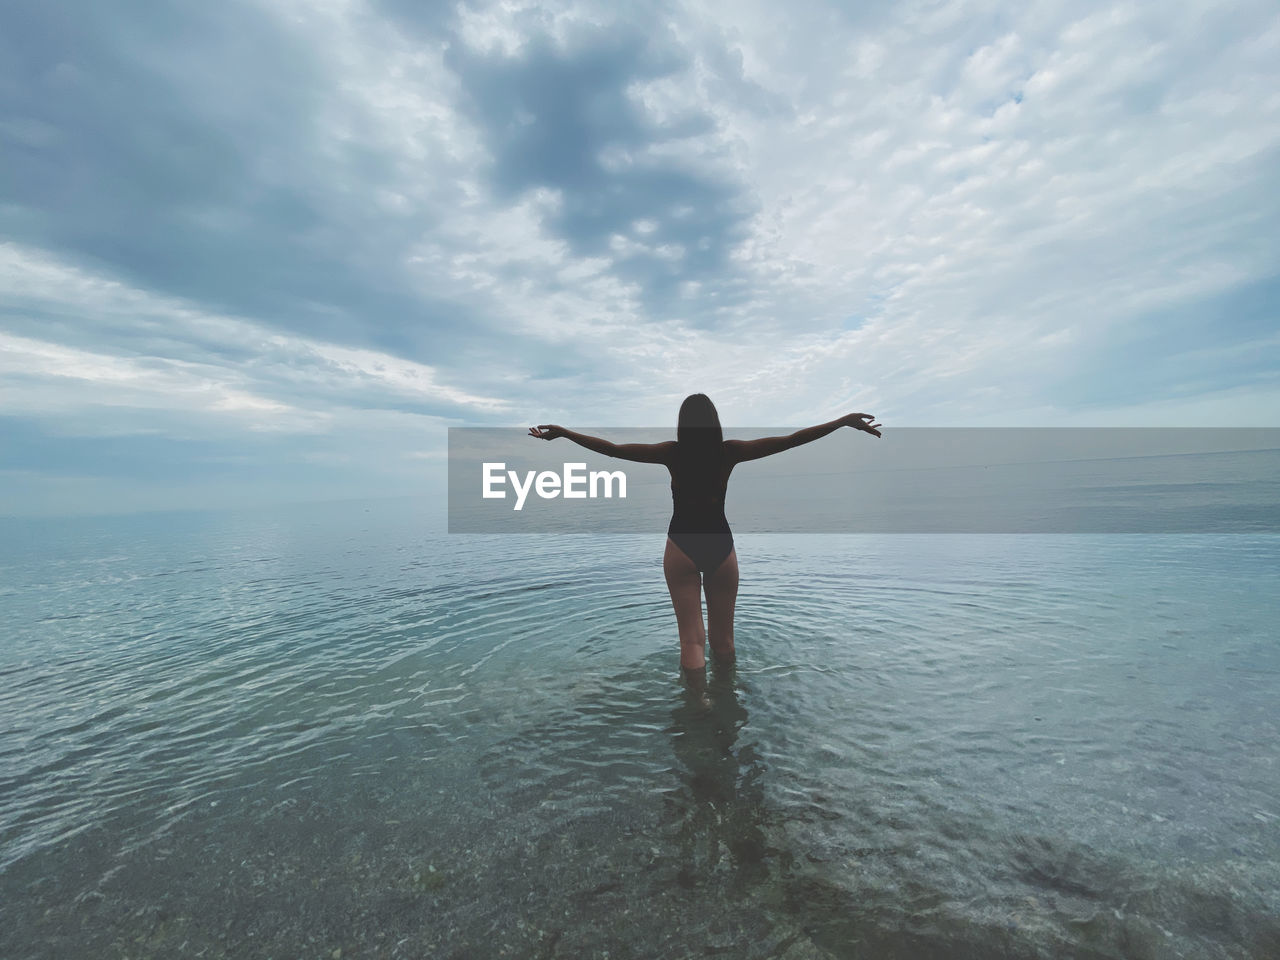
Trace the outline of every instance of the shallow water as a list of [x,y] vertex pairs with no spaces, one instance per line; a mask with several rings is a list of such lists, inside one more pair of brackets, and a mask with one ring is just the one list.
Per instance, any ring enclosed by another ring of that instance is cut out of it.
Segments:
[[739,536],[738,666],[710,676],[711,710],[703,711],[682,687],[658,537],[447,536],[405,501],[221,514],[5,523],[0,556],[0,957],[340,956],[879,957],[1268,957],[1280,955],[1280,661],[1277,536]]

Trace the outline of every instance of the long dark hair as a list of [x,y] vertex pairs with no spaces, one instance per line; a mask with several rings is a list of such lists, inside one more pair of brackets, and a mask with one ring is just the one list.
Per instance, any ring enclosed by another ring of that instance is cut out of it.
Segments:
[[716,408],[708,396],[701,392],[687,396],[679,409],[677,432],[677,440],[685,449],[708,448],[717,450],[723,442],[723,432]]
[[723,432],[716,408],[707,395],[698,393],[687,396],[680,407],[677,429],[678,455],[685,464],[707,466],[720,464],[724,461]]

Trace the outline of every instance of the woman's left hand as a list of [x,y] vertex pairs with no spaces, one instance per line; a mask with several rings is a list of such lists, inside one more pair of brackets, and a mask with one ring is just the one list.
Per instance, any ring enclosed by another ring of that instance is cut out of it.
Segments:
[[529,428],[529,435],[531,436],[550,441],[562,437],[566,435],[565,429],[557,425],[542,425]]

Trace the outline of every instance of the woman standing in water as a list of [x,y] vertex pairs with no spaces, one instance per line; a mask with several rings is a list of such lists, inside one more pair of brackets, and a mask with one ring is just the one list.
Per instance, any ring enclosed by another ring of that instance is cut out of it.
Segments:
[[[708,635],[713,656],[721,664],[734,662],[734,614],[740,574],[732,534],[723,510],[729,475],[736,464],[769,456],[818,439],[845,425],[881,437],[873,416],[857,413],[786,435],[749,440],[724,440],[717,410],[705,393],[687,396],[679,410],[677,440],[650,444],[616,444],[554,425],[531,426],[529,435],[550,441],[563,436],[588,449],[608,456],[639,462],[664,464],[670,472],[673,508],[663,562],[664,572],[678,623],[682,670],[700,689],[705,679],[705,646]],[[704,632],[701,595],[705,592],[709,628]]]

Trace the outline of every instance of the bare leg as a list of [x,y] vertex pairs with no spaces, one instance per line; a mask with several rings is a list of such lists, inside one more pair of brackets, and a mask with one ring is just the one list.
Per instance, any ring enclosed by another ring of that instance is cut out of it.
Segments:
[[739,583],[739,569],[735,550],[733,550],[718,568],[704,579],[707,606],[709,639],[712,654],[717,662],[727,664],[735,660],[734,631],[734,616]]
[[705,669],[705,634],[702,612],[701,576],[693,561],[668,538],[663,561],[664,573],[677,619],[680,647],[680,664],[686,671]]

